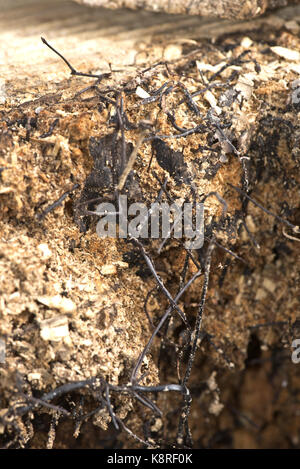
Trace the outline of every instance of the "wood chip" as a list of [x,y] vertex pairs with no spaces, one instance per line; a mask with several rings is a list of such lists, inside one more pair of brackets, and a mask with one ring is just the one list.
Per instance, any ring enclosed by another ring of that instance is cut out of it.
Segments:
[[278,46],[273,46],[275,47],[271,47],[272,52],[281,57],[291,61],[300,61],[300,53],[297,51],[290,49]]
[[102,275],[115,275],[117,273],[117,269],[116,265],[110,264],[106,264],[101,267],[101,271],[100,271]]
[[40,332],[42,339],[46,341],[52,341],[57,342],[61,340],[69,335],[68,320],[66,316],[59,316],[53,318],[44,320],[40,324],[41,331]]
[[71,313],[75,311],[76,310],[76,306],[73,301],[60,295],[54,295],[56,296],[48,297],[39,297],[37,298],[38,302],[48,307],[48,308],[52,308],[57,309],[65,313]]

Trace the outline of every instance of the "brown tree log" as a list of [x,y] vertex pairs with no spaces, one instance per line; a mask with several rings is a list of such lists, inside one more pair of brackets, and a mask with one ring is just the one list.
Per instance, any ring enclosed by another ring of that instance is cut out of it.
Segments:
[[263,14],[266,10],[284,6],[294,3],[299,3],[299,0],[141,0],[74,0],[80,3],[96,7],[103,7],[115,9],[123,7],[133,9],[137,9],[141,8],[147,10],[158,12],[159,11],[176,14],[184,14],[206,16],[214,16],[218,17],[243,19],[252,18]]

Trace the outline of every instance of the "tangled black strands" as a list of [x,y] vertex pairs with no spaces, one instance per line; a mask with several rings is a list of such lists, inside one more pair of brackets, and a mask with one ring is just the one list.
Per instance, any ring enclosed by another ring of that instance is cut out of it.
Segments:
[[65,199],[77,189],[81,186],[79,184],[75,184],[71,189],[63,193],[61,197],[56,201],[50,205],[39,214],[36,217],[38,221],[42,221],[46,216],[49,213],[62,204]]
[[[77,425],[84,420],[95,414],[99,410],[106,408],[112,420],[115,429],[119,430],[120,426],[129,434],[139,441],[145,442],[127,428],[121,420],[115,413],[112,407],[110,393],[115,392],[130,395],[157,415],[161,416],[162,414],[159,408],[150,400],[146,397],[141,395],[141,393],[174,392],[183,393],[183,387],[177,384],[173,384],[153,386],[142,386],[135,384],[124,386],[115,386],[108,383],[101,377],[94,377],[86,380],[68,383],[57,388],[38,399],[34,397],[25,395],[22,391],[18,393],[19,401],[5,413],[1,416],[0,420],[3,425],[10,425],[15,417],[19,417],[24,416],[36,408],[40,406],[44,407],[63,415],[73,418],[77,421]],[[90,413],[83,416],[79,419],[75,416],[71,416],[70,412],[60,406],[54,405],[49,402],[62,396],[82,389],[90,390],[90,392],[96,391],[96,396],[102,405]],[[146,446],[153,446],[148,444]],[[22,399],[24,399],[24,405]]]
[[187,105],[194,114],[199,115],[200,113],[199,109],[197,105],[194,101],[192,96],[184,84],[180,82],[178,82],[178,85],[182,90],[185,96]]
[[55,128],[59,121],[59,118],[58,118],[54,119],[54,120],[50,126],[49,131],[46,132],[39,136],[41,137],[38,138],[46,138],[51,136],[53,132],[54,128]]
[[[163,417],[163,412],[156,403],[158,394],[164,392],[178,393],[181,399],[175,446],[179,448],[193,448],[193,439],[189,420],[192,402],[190,380],[201,340],[205,339],[220,355],[229,367],[233,365],[229,357],[214,341],[212,336],[201,327],[210,280],[213,251],[218,248],[225,253],[224,267],[219,281],[221,285],[232,258],[246,265],[246,260],[217,240],[218,232],[224,228],[228,210],[228,202],[217,192],[213,191],[206,194],[198,194],[189,180],[190,200],[204,202],[211,197],[216,198],[223,212],[217,221],[213,220],[205,232],[203,248],[194,251],[188,250],[182,240],[176,240],[184,254],[184,261],[173,296],[160,276],[147,244],[134,237],[129,238],[130,243],[137,249],[154,282],[154,286],[145,294],[144,311],[149,324],[150,336],[129,371],[129,379],[126,385],[112,385],[101,375],[78,381],[66,383],[40,396],[26,394],[19,382],[14,403],[0,418],[0,424],[14,428],[16,435],[5,447],[17,446],[22,437],[18,423],[19,419],[43,409],[52,415],[47,446],[51,447],[59,419],[67,418],[75,421],[75,433],[79,433],[81,424],[105,409],[116,431],[123,431],[140,444],[148,448],[159,447],[159,443],[153,443],[145,434],[143,439],[132,431],[117,414],[117,396],[126,395],[156,416]],[[126,166],[128,149],[125,136],[127,130],[135,129],[139,132],[141,143],[172,139],[185,139],[191,135],[209,132],[212,137],[217,130],[228,145],[234,158],[239,158],[243,172],[242,188],[229,184],[242,198],[254,204],[264,212],[298,233],[298,228],[290,222],[268,210],[250,196],[248,191],[249,179],[245,161],[246,157],[224,132],[231,124],[215,115],[211,109],[203,116],[194,98],[212,89],[229,88],[238,71],[234,71],[226,81],[220,82],[215,81],[229,66],[242,64],[248,50],[229,61],[205,81],[203,75],[201,88],[191,93],[181,81],[172,81],[172,73],[164,62],[160,62],[139,72],[139,78],[162,67],[168,80],[148,97],[140,101],[136,107],[144,106],[157,101],[159,108],[166,116],[174,134],[162,135],[153,123],[144,122],[131,123],[126,113],[126,96],[134,92],[132,80],[122,85],[119,89],[101,88],[102,80],[111,76],[113,72],[100,74],[79,73],[65,57],[41,37],[44,44],[62,59],[69,69],[72,76],[95,78],[96,82],[79,91],[77,97],[92,89],[100,104],[113,106],[115,113],[109,119],[108,125],[114,127],[113,143],[120,142],[119,154],[112,152],[112,167],[121,166],[120,174],[113,174],[113,191],[109,195],[96,197],[88,193],[77,202],[76,208],[86,216],[100,215],[89,206],[99,201],[116,200],[127,180]],[[146,357],[152,352],[154,343],[159,339],[158,370],[163,359],[163,350],[166,345],[171,345],[175,351],[176,359],[177,382],[148,386],[140,384],[147,374],[143,368]],[[180,93],[179,105],[184,103],[192,116],[192,123],[184,129],[178,125],[174,109],[167,109],[166,96],[176,91]],[[196,315],[191,318],[179,304],[190,287],[198,281],[201,285]],[[67,397],[73,393],[79,393],[83,400],[87,395],[95,400],[95,408],[84,414],[82,405],[69,411]],[[168,190],[168,176],[163,181],[153,170],[152,175],[160,186],[154,202],[160,202],[164,196],[170,202],[175,203]],[[61,197],[35,217],[41,221],[80,186],[76,183],[71,189],[63,193]],[[176,319],[186,337],[183,345],[169,339],[170,323]],[[151,296],[160,295],[168,305],[151,317],[149,303]],[[208,144],[192,149],[193,153],[208,151],[211,158],[220,151]],[[232,223],[244,226],[254,247],[259,247],[243,219],[239,218]],[[282,321],[255,325],[250,330],[288,324]],[[39,135],[41,139],[51,136],[59,119],[55,119],[46,133]],[[169,238],[167,237],[161,243],[158,254],[162,251]],[[141,226],[147,222],[151,214],[150,209]],[[154,152],[147,167],[149,172]],[[194,275],[188,273],[192,264]],[[231,407],[232,414],[238,412]],[[239,96],[237,91],[233,100]]]
[[211,82],[221,75],[222,72],[229,67],[233,65],[239,65],[243,63],[244,62],[245,64],[245,61],[240,60],[251,51],[247,50],[245,50],[237,57],[229,61],[225,64],[215,73],[209,78],[209,82]]
[[45,407],[49,409],[53,410],[66,416],[70,416],[71,415],[70,412],[69,412],[63,408],[62,407],[51,404],[42,399],[36,398],[32,396],[29,396],[23,393],[21,393],[21,395],[28,403],[33,402],[31,403],[36,404],[36,407],[41,406]]
[[[201,331],[201,326],[204,309],[209,282],[209,277],[210,273],[212,252],[214,248],[213,239],[212,239],[207,249],[204,273],[204,279],[200,303],[192,336],[192,345],[185,373],[181,384],[186,388],[191,374],[192,368],[196,353],[197,348],[199,344],[199,340]],[[190,393],[188,392],[185,394],[184,405],[182,409],[178,428],[177,441],[179,445],[185,444],[189,447],[193,446],[192,438],[188,423],[188,419],[192,401]]]
[[[150,338],[142,353],[141,353],[132,373],[131,378],[131,382],[135,383],[137,379],[137,375],[144,359],[149,350],[151,346],[153,341],[161,329],[171,313],[173,309],[175,309],[177,305],[177,302],[183,294],[197,278],[201,275],[201,271],[198,271],[184,286],[176,296],[174,301],[167,291],[163,293],[168,294],[168,298],[171,302],[171,306],[167,310],[162,317],[158,325],[155,329]],[[152,272],[160,287],[160,280],[157,274],[153,268]],[[135,241],[140,245],[140,244],[136,239]],[[190,330],[189,326],[187,330]],[[144,249],[141,247],[142,251]]]
[[299,231],[299,227],[293,224],[292,223],[267,209],[261,204],[249,196],[246,192],[235,186],[231,184],[228,184],[233,188],[240,194],[262,210],[264,212],[269,215],[273,217],[278,221],[285,224],[291,228],[294,232],[298,233]]
[[92,78],[96,78],[99,80],[101,80],[110,76],[111,74],[112,73],[107,73],[98,75],[79,72],[75,69],[65,57],[52,46],[49,44],[45,38],[41,37],[42,42],[48,47],[64,61],[70,70],[71,71],[71,75],[78,76],[88,77]]

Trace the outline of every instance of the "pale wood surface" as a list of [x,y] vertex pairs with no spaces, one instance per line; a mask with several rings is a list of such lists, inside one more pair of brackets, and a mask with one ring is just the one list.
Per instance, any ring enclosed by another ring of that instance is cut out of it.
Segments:
[[108,70],[108,62],[121,66],[134,64],[137,53],[143,48],[143,44],[159,44],[160,40],[168,43],[199,39],[205,37],[214,38],[228,31],[246,31],[263,27],[267,23],[277,24],[287,20],[300,18],[300,7],[290,7],[251,21],[233,23],[229,21],[194,17],[159,14],[142,11],[94,9],[77,4],[71,1],[59,0],[16,0],[12,1],[0,0],[0,57],[1,77],[9,81],[17,76],[22,79],[28,77],[32,79],[36,76],[42,79],[50,79],[55,77],[59,80],[70,74],[64,64],[41,43],[40,36],[45,36],[56,47],[65,54],[74,65],[81,69]]

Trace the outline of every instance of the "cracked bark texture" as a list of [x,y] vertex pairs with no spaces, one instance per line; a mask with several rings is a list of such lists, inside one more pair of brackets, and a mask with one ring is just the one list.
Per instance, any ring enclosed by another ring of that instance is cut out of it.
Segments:
[[158,12],[165,12],[175,14],[183,14],[220,17],[224,18],[241,19],[253,18],[262,14],[267,10],[284,6],[294,3],[299,3],[299,0],[221,0],[75,0],[76,2],[96,7],[104,7],[114,9],[120,8],[143,9]]

